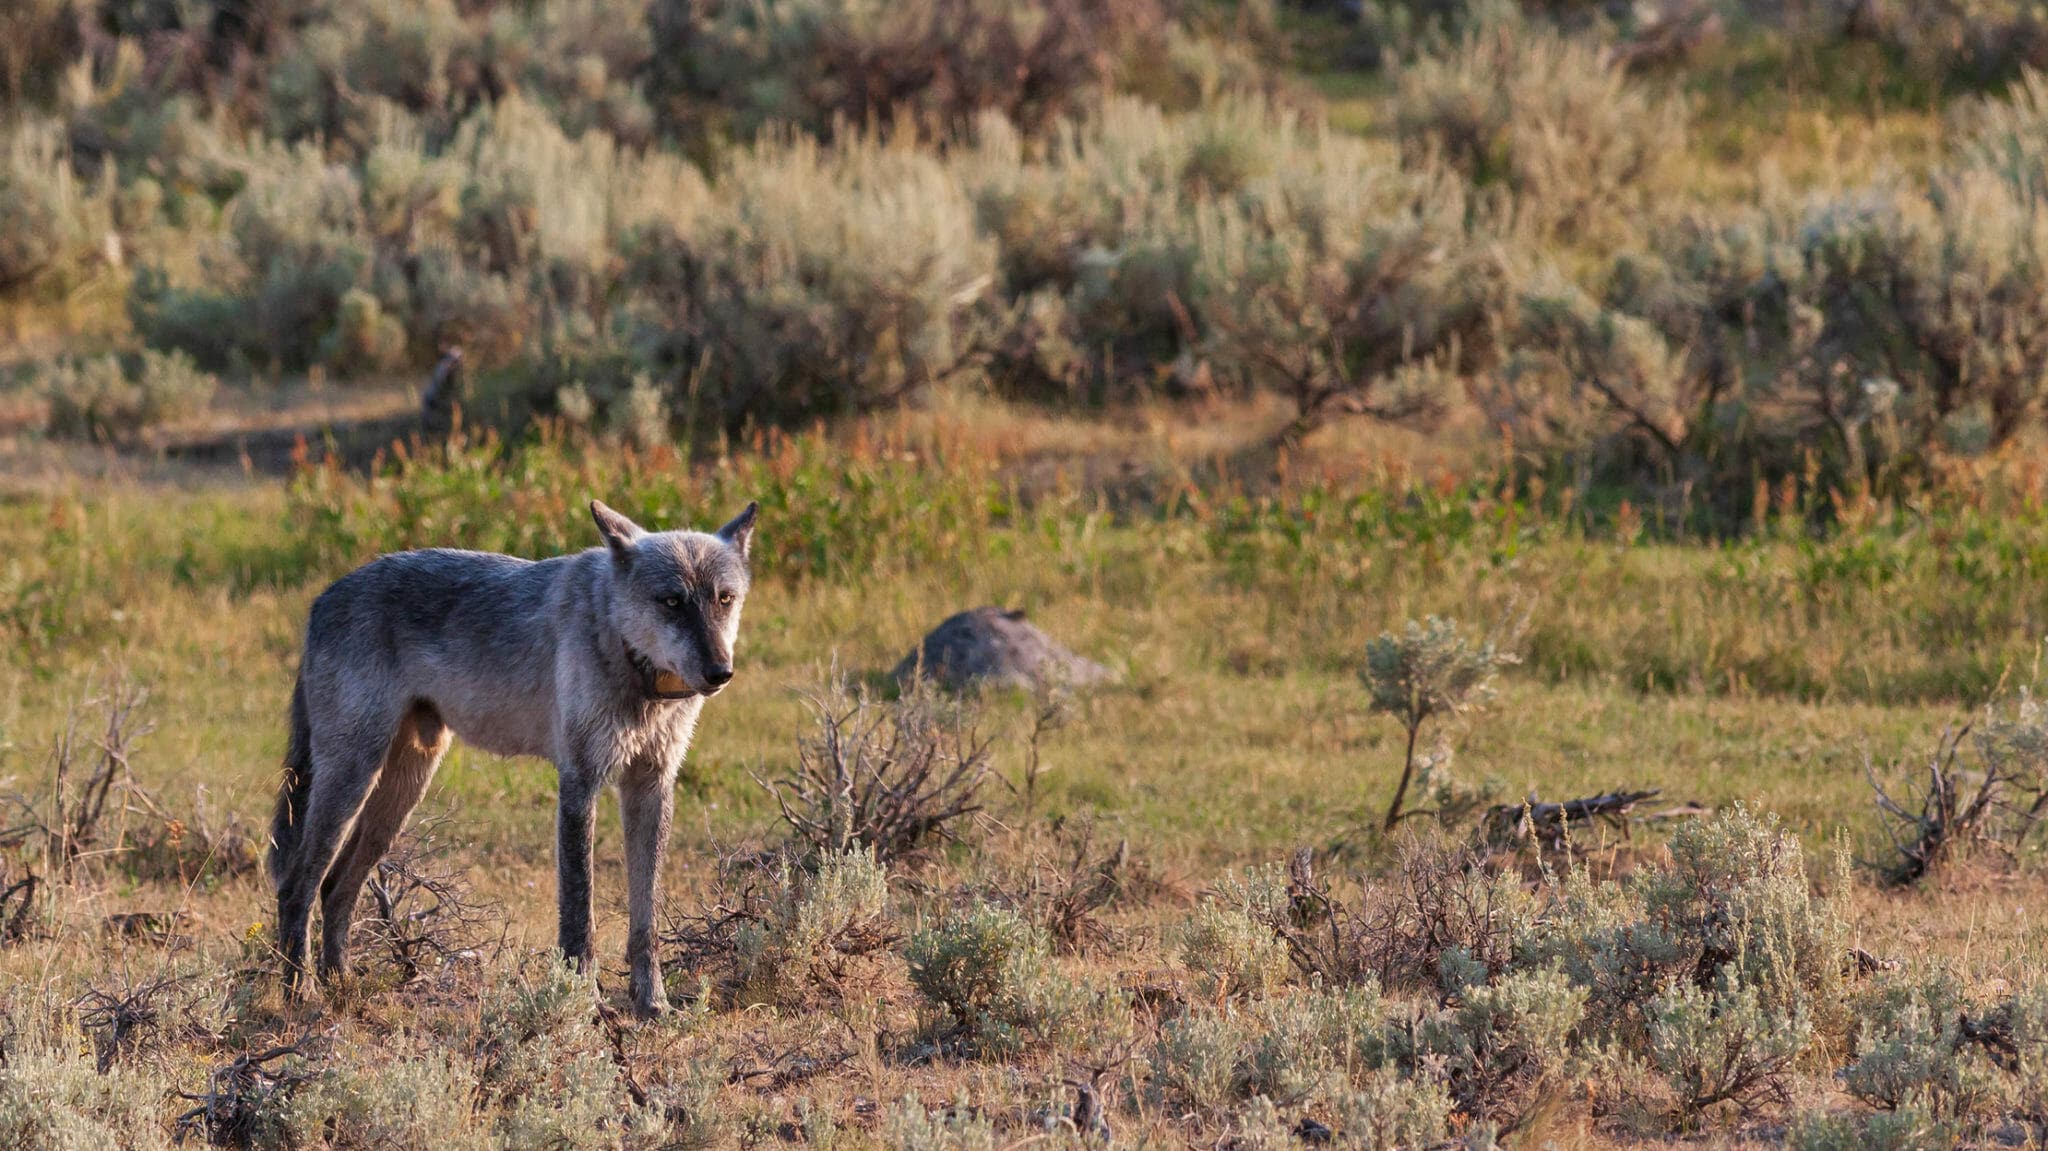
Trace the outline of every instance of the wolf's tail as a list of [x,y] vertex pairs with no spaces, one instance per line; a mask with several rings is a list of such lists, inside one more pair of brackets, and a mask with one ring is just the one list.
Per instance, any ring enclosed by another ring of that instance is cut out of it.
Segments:
[[273,884],[280,886],[290,867],[311,790],[313,771],[310,731],[302,673],[295,683],[290,708],[290,727],[279,792],[273,818],[268,868]]

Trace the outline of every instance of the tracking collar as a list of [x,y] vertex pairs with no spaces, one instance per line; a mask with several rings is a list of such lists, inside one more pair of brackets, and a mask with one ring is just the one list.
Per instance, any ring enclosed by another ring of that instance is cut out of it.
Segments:
[[629,643],[624,643],[624,650],[627,660],[635,669],[639,676],[643,693],[649,698],[666,701],[679,701],[695,697],[698,693],[688,688],[682,677],[673,672],[660,669],[649,659],[633,648]]

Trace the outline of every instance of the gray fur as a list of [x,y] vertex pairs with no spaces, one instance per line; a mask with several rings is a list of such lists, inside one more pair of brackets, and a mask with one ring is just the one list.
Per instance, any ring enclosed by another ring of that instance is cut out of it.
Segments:
[[[579,966],[591,959],[591,860],[595,799],[606,786],[619,786],[627,843],[630,987],[635,1009],[651,1015],[667,1006],[654,950],[653,917],[672,814],[673,785],[704,701],[728,683],[749,576],[747,560],[756,511],[753,504],[716,533],[646,531],[595,500],[591,509],[605,546],[539,562],[492,554],[436,549],[383,556],[335,582],[313,603],[293,701],[291,737],[273,830],[270,870],[279,898],[279,939],[288,990],[296,992],[304,972],[314,895],[321,899],[324,934],[319,966],[323,979],[345,972],[349,921],[361,887],[419,800],[453,734],[494,754],[544,757],[556,763],[560,782],[557,828],[560,947]],[[650,667],[681,677],[689,698],[665,699],[650,695]]]

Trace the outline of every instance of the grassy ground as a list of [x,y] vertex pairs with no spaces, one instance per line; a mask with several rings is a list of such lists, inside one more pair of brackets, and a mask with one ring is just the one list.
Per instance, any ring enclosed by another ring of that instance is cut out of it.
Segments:
[[[976,406],[890,419],[689,476],[672,459],[608,460],[501,486],[487,450],[390,474],[374,486],[336,472],[283,485],[235,470],[167,466],[157,475],[27,476],[0,508],[10,615],[0,682],[5,787],[49,811],[46,748],[116,665],[148,690],[153,731],[134,749],[134,779],[192,831],[180,856],[140,798],[117,798],[127,831],[38,898],[32,937],[0,953],[12,1011],[78,1021],[77,995],[188,975],[190,1031],[152,1022],[131,1063],[178,1090],[202,1093],[208,1071],[261,1044],[324,1035],[307,1074],[385,1067],[347,1092],[401,1090],[374,1049],[385,1034],[407,1051],[475,1052],[502,1013],[553,985],[529,960],[552,936],[551,768],[455,748],[426,800],[448,868],[472,885],[511,950],[476,973],[459,964],[403,991],[365,987],[295,1010],[277,1002],[266,945],[270,895],[258,872],[201,867],[206,844],[263,826],[283,745],[282,714],[309,598],[359,556],[402,541],[500,547],[507,515],[536,516],[541,540],[581,541],[577,485],[718,520],[740,485],[769,483],[785,517],[763,516],[764,569],[749,604],[737,683],[708,709],[681,787],[670,913],[688,915],[715,885],[719,852],[780,838],[773,804],[755,780],[788,773],[811,719],[802,698],[839,673],[871,684],[948,611],[983,603],[1027,607],[1036,623],[1122,674],[1039,742],[1047,772],[1032,810],[995,782],[980,821],[934,861],[902,873],[904,931],[1025,875],[1058,872],[1085,825],[1096,853],[1129,842],[1131,892],[1101,915],[1123,942],[1067,964],[1121,987],[1192,979],[1175,947],[1191,902],[1228,871],[1310,847],[1337,873],[1387,874],[1400,843],[1375,829],[1400,767],[1400,727],[1370,712],[1356,672],[1371,636],[1432,612],[1484,627],[1512,610],[1532,618],[1526,650],[1493,704],[1446,727],[1459,780],[1502,797],[1559,799],[1624,786],[1663,789],[1652,805],[1775,811],[1808,843],[1817,882],[1830,841],[1875,858],[1882,848],[1864,765],[1920,762],[1944,726],[1969,718],[1997,680],[2028,681],[2032,646],[2033,592],[1959,574],[1971,531],[1990,532],[2023,572],[2038,552],[2023,485],[1979,489],[1990,520],[1927,509],[1908,526],[1876,520],[1822,548],[1789,527],[1742,545],[1683,542],[1534,505],[1502,505],[1486,493],[1484,452],[1339,431],[1274,470],[1247,447],[1271,414],[1251,409],[1195,427],[1158,415],[1082,425]],[[548,1044],[613,1060],[627,1079],[687,1094],[707,1059],[720,1069],[712,1141],[796,1140],[804,1107],[834,1115],[844,1137],[908,1144],[889,1118],[895,1099],[974,1099],[1003,1130],[1026,1131],[1084,1057],[1031,1049],[1013,1064],[930,1044],[934,1019],[893,959],[862,975],[859,993],[768,997],[769,1007],[611,1033],[557,1012]],[[1909,894],[1827,885],[1855,943],[1884,955],[1938,956],[1982,996],[2021,985],[2044,947],[2035,870],[1977,864]],[[1663,1138],[1671,1124],[1559,1098],[1522,1123],[1522,1145],[1615,1145]],[[892,507],[939,493],[947,513],[899,516],[861,568],[817,567],[815,547],[845,546],[872,526],[822,515],[858,493]],[[599,851],[600,992],[620,995],[624,917],[616,813],[604,810]],[[1121,1081],[1118,1124],[1151,1139],[1226,1138],[1250,1119],[1174,1118],[1136,1077]],[[980,710],[1001,777],[1022,776],[1033,702],[993,696]],[[1579,850],[1620,873],[1656,859],[1669,824],[1646,824],[1625,845],[1603,830]],[[1783,1114],[1708,1115],[1709,1143],[1778,1140]],[[185,942],[108,935],[110,917],[136,914]],[[1823,1077],[1800,1080],[1801,1106],[1854,1109]],[[1802,571],[1865,571],[1818,596]],[[698,968],[672,961],[671,988],[687,997]],[[163,1130],[183,1106],[161,1099],[148,1111]],[[170,854],[169,878],[132,862]]]

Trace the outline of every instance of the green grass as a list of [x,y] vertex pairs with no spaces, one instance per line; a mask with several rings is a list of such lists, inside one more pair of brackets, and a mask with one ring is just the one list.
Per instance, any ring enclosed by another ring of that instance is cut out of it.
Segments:
[[[418,462],[372,483],[311,472],[287,491],[240,484],[181,493],[110,486],[20,499],[0,510],[11,608],[0,717],[15,771],[27,768],[93,667],[119,660],[154,689],[160,728],[151,740],[152,785],[177,795],[199,785],[253,821],[266,809],[283,738],[282,717],[306,606],[324,582],[383,549],[434,544],[552,553],[584,542],[586,494],[618,500],[649,524],[706,526],[749,493],[764,498],[760,587],[749,603],[738,683],[708,711],[687,777],[686,839],[760,835],[772,811],[753,779],[788,766],[805,719],[798,693],[840,672],[876,678],[946,613],[986,602],[1023,607],[1056,636],[1124,673],[1046,746],[1054,811],[1103,813],[1172,858],[1207,864],[1354,838],[1388,796],[1400,763],[1396,724],[1368,714],[1356,671],[1371,636],[1431,613],[1484,627],[1509,610],[1531,614],[1529,648],[1497,705],[1459,725],[1457,771],[1467,781],[1497,780],[1503,798],[1560,798],[1617,786],[1661,786],[1669,798],[1717,806],[1740,800],[1784,813],[1804,833],[1871,832],[1862,757],[1885,763],[1930,747],[1939,728],[1987,699],[2001,678],[2025,683],[2044,617],[2039,580],[2048,522],[2028,505],[1976,513],[1961,505],[1817,538],[1791,528],[1736,543],[1615,540],[1611,528],[1523,502],[1503,503],[1487,480],[1443,490],[1393,480],[1256,498],[1197,492],[1116,512],[1081,491],[1023,500],[966,447],[882,433],[883,447],[808,437],[681,482],[673,459],[585,455],[571,446],[465,450],[452,468]],[[540,868],[547,855],[551,768],[458,750],[436,783],[437,801],[482,815],[477,845]],[[988,705],[1004,772],[1017,770],[1027,702],[997,698]]]

